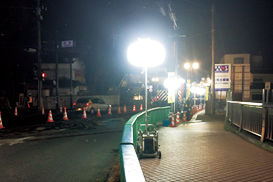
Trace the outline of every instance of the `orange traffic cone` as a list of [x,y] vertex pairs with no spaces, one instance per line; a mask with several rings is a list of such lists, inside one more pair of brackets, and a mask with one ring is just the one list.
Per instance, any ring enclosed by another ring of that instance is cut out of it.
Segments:
[[85,106],[84,108],[83,106],[83,114],[82,119],[87,119],[86,110]]
[[118,108],[117,114],[121,114],[121,110],[119,105]]
[[172,113],[172,118],[170,127],[177,127],[174,122],[174,113]]
[[42,115],[44,115],[45,114],[44,107],[42,107]]
[[179,111],[177,111],[176,124],[181,124],[180,119],[180,115]]
[[1,114],[1,110],[0,113],[0,129],[3,129],[4,127],[2,123]]
[[67,115],[66,108],[67,107],[64,107],[64,111],[63,120],[69,120]]
[[136,110],[136,106],[134,104],[133,109],[132,111],[135,112]]
[[106,115],[112,115],[111,110],[111,106],[109,106],[108,110],[108,114]]
[[206,105],[204,102],[203,109],[205,109]]
[[61,105],[60,107],[60,113],[62,113],[63,112],[62,107]]
[[47,122],[54,122],[53,119],[51,110],[49,110],[49,113]]
[[142,111],[143,110],[142,103],[140,106],[140,111]]
[[97,113],[97,117],[101,117],[100,109],[98,107]]
[[123,113],[127,113],[126,105],[124,105],[124,108]]
[[18,116],[17,109],[17,107],[15,107],[15,111],[14,115],[17,116]]
[[186,113],[188,111],[184,111],[183,114],[183,120],[181,121],[186,122],[187,122]]
[[199,108],[198,111],[201,111],[202,110],[202,106],[203,105],[199,104]]

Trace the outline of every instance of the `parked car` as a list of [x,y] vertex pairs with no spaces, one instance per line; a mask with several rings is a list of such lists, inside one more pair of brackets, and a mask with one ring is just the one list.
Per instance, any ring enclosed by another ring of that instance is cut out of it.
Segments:
[[79,98],[77,102],[73,104],[74,109],[77,111],[83,111],[84,106],[86,108],[86,112],[91,112],[89,113],[94,114],[99,108],[101,112],[102,111],[108,111],[108,108],[112,106],[106,103],[101,99],[99,98],[92,97],[90,98]]

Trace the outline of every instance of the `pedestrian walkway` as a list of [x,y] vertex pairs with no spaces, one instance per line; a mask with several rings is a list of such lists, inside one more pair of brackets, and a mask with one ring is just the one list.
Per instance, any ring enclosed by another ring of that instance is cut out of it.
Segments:
[[242,181],[273,181],[273,175],[272,171],[273,165],[273,154],[241,138],[233,133],[224,130],[224,116],[221,116],[212,118],[202,113],[196,120],[189,124],[181,125],[178,127],[163,127],[159,129],[159,138],[160,150],[162,153],[162,159],[152,158],[141,159],[140,162],[145,178],[147,182],[161,182],[184,181]]

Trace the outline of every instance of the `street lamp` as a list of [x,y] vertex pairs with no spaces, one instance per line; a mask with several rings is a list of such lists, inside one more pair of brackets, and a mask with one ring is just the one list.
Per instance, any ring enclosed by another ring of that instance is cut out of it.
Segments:
[[191,64],[190,63],[186,63],[185,62],[184,67],[187,71],[186,78],[186,93],[185,91],[186,95],[186,101],[188,97],[190,92],[190,80],[188,72],[189,72],[190,70],[191,74],[193,69],[198,69],[199,67],[199,63],[195,62]]
[[146,126],[145,130],[148,131],[148,123],[147,116],[148,118],[147,111],[147,94],[148,96],[147,89],[147,68],[150,67],[154,67],[159,65],[162,64],[165,58],[165,50],[163,46],[159,43],[150,39],[138,39],[138,40],[130,45],[127,50],[127,58],[129,62],[133,65],[137,67],[143,67],[145,72],[145,122]]

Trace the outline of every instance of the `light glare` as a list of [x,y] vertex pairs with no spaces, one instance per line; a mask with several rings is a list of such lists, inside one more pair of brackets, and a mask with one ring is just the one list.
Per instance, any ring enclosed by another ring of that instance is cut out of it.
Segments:
[[162,64],[165,58],[165,50],[163,46],[159,43],[155,41],[148,39],[139,39],[137,40],[139,41],[135,42],[128,47],[127,53],[127,57],[130,63],[138,67],[154,67],[159,65]]

